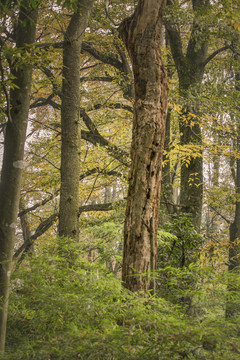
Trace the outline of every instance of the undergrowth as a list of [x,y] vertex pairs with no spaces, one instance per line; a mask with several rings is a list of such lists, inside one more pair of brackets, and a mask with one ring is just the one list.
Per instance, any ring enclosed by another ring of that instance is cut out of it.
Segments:
[[[200,292],[195,296],[196,301],[205,312],[198,311],[201,316],[196,315],[189,317],[180,306],[160,297],[128,292],[117,278],[103,266],[86,260],[80,254],[73,265],[60,256],[57,251],[57,247],[48,247],[42,254],[32,259],[28,259],[12,276],[12,290],[9,308],[7,340],[6,352],[4,360],[43,360],[47,359],[66,360],[80,359],[87,360],[138,360],[199,359],[230,360],[239,359],[240,347],[239,335],[240,329],[237,319],[226,321],[223,312],[211,311]],[[223,285],[217,293],[226,291]],[[215,297],[215,304],[219,301]]]

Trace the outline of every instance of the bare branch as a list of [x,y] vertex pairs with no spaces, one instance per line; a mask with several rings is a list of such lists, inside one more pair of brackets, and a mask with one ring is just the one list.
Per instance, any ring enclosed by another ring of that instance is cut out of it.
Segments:
[[53,90],[54,94],[58,95],[61,99],[62,94],[61,93],[61,89],[60,89],[58,84],[57,83],[56,79],[54,75],[50,69],[46,67],[41,67],[41,69],[44,73],[50,80],[52,84],[53,88]]
[[121,110],[122,109],[130,112],[133,113],[133,109],[132,106],[120,103],[108,102],[107,102],[103,104],[96,104],[91,108],[93,109],[89,109],[89,111],[93,110],[97,110],[101,108],[106,107],[112,109],[117,109]]
[[54,93],[51,94],[47,97],[49,98],[46,98],[40,97],[33,102],[30,106],[30,110],[31,109],[43,106],[49,105],[51,100],[52,100],[55,95]]
[[82,174],[81,173],[80,180],[80,181],[87,177],[97,173],[108,176],[116,176],[120,178],[124,177],[123,176],[123,174],[115,170],[112,170],[108,171],[98,168],[100,167],[96,167],[94,168],[89,170]]
[[79,214],[84,213],[82,212],[100,211],[109,211],[113,210],[118,206],[124,203],[124,200],[119,200],[119,201],[111,203],[96,204],[84,205],[79,207]]
[[90,131],[89,132],[82,130],[81,133],[81,137],[87,141],[91,141],[90,142],[95,145],[98,144],[101,146],[106,147],[107,150],[109,154],[126,166],[129,166],[129,154],[115,145],[113,144],[102,136],[98,131],[95,125],[84,109],[81,109],[80,114],[85,124]]
[[10,109],[10,99],[9,92],[5,84],[5,77],[3,65],[2,60],[2,55],[0,50],[0,66],[1,80],[1,84],[5,95],[7,107],[7,115],[9,122],[12,122],[11,114]]
[[204,62],[203,64],[204,68],[214,57],[228,49],[230,49],[230,45],[226,45],[222,47],[215,51],[210,55],[208,57]]
[[109,76],[96,76],[98,77],[84,76],[86,77],[81,77],[80,80],[81,82],[88,81],[94,81],[109,82],[113,82],[114,78]]
[[20,246],[14,254],[13,257],[13,259],[17,259],[21,253],[23,253],[22,254],[19,260],[17,261],[18,265],[22,262],[26,255],[28,251],[31,247],[32,246],[34,241],[44,233],[54,224],[58,217],[58,214],[54,213],[56,214],[52,214],[51,216],[40,223],[35,232],[24,244]]
[[89,131],[90,132],[83,130],[81,132],[81,138],[95,145],[99,144],[100,146],[105,147],[108,153],[117,160],[125,166],[129,167],[130,161],[129,154],[115,145],[111,143],[111,142],[107,140],[99,134],[95,134]]
[[28,208],[23,210],[18,213],[18,217],[20,217],[28,213],[29,212],[33,211],[39,207],[43,206],[50,201],[56,196],[57,196],[59,192],[59,188],[56,192],[40,202],[39,202]]
[[208,206],[218,215],[230,225],[232,222],[228,219],[215,208],[211,205]]
[[91,44],[87,42],[83,42],[82,45],[82,51],[88,52],[90,54],[96,59],[102,61],[103,63],[111,65],[121,71],[123,71],[123,64],[118,59],[116,55],[114,54],[105,53],[101,52],[94,48]]

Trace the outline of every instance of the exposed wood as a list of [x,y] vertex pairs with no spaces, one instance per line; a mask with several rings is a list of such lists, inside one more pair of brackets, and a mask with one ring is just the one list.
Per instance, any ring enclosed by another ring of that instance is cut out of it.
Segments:
[[124,20],[120,27],[121,36],[127,47],[132,63],[134,76],[135,94],[133,129],[131,153],[131,166],[129,176],[129,185],[124,233],[124,243],[122,277],[125,287],[133,291],[140,290],[147,291],[150,287],[154,289],[154,284],[151,284],[150,277],[156,266],[157,242],[157,232],[159,212],[161,171],[167,107],[167,81],[161,58],[160,48],[161,44],[162,18],[165,7],[165,0],[140,0],[132,17]]

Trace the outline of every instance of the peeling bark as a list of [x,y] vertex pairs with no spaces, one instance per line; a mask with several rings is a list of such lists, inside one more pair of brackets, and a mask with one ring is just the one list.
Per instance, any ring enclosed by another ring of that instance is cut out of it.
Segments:
[[161,170],[165,129],[167,106],[167,83],[160,52],[162,23],[162,18],[165,6],[165,0],[140,0],[132,17],[124,20],[120,27],[120,34],[126,45],[132,62],[135,88],[135,97],[131,157],[132,161],[129,176],[129,185],[124,233],[124,243],[122,277],[124,286],[133,291],[140,290],[147,291],[150,287],[154,289],[154,285],[149,279],[156,266],[158,217],[159,213]]

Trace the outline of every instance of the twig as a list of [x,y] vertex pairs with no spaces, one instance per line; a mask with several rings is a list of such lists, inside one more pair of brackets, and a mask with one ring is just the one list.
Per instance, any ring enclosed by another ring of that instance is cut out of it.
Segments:
[[6,98],[7,108],[7,114],[9,122],[13,123],[12,122],[12,119],[10,109],[10,99],[9,94],[5,85],[5,79],[3,66],[2,61],[2,47],[1,45],[0,54],[0,63],[1,81],[2,87]]

